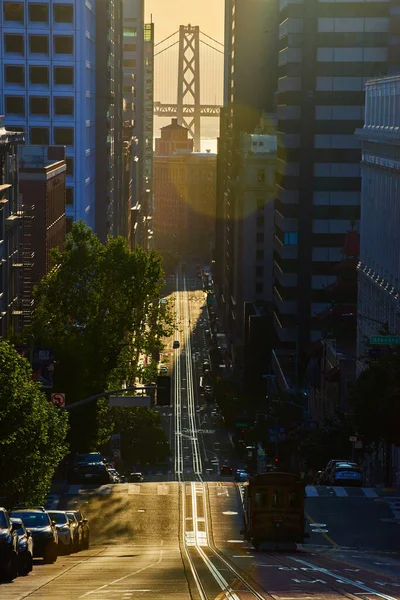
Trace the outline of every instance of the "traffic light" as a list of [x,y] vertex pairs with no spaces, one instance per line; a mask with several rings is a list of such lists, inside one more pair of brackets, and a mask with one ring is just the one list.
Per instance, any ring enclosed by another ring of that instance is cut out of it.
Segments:
[[157,406],[170,406],[171,402],[171,376],[167,376],[157,376]]
[[279,458],[277,457],[276,458],[275,456],[274,461],[276,465],[279,461]]

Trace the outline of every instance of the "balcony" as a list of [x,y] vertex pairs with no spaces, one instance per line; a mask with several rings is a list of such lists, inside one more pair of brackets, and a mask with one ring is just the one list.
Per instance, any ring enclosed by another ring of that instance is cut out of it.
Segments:
[[297,310],[297,301],[287,301],[283,300],[276,287],[274,285],[273,293],[274,299],[274,303],[278,310],[281,315],[286,315],[290,314],[291,315],[296,314]]
[[275,234],[274,239],[274,248],[278,253],[282,259],[295,260],[298,258],[298,249],[297,245],[284,245],[279,238]]
[[298,278],[296,273],[284,273],[278,263],[274,260],[274,271],[273,271],[275,279],[277,280],[282,287],[296,287]]
[[279,340],[283,343],[286,342],[291,342],[295,344],[297,339],[297,333],[295,328],[287,328],[283,327],[281,322],[280,322],[278,314],[274,310],[273,316],[273,320],[274,328]]

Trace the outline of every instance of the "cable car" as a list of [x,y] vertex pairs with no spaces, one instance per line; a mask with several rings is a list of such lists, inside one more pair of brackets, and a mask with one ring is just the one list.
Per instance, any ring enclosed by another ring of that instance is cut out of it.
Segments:
[[305,485],[298,475],[287,473],[275,472],[253,475],[248,482],[244,484],[244,528],[242,532],[246,540],[250,541],[257,550],[261,548],[269,550],[294,550],[298,543],[303,543],[305,538],[310,536],[305,531]]

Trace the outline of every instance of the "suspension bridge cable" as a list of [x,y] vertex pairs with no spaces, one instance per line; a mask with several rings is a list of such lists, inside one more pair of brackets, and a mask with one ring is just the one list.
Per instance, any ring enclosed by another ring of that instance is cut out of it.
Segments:
[[169,36],[162,40],[156,44],[155,45],[154,47],[156,47],[161,44],[163,43],[172,37],[177,34],[179,34],[179,31],[177,31],[175,32]]
[[201,31],[200,34],[205,36],[216,43],[222,46],[224,46],[224,44],[213,38]]
[[224,52],[216,48],[215,48],[203,40],[200,40],[201,43],[207,46],[213,50],[223,55],[224,55]]
[[176,42],[154,54],[154,58],[159,55],[168,50],[179,43],[179,40],[176,41]]

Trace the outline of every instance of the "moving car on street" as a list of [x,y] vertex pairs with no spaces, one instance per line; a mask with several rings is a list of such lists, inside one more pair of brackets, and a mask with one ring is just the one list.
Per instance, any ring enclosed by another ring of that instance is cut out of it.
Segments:
[[12,518],[20,518],[25,526],[32,534],[34,545],[34,557],[42,557],[44,562],[50,564],[56,562],[58,555],[58,537],[55,524],[51,519],[44,507],[39,507],[35,508],[18,508],[11,511]]
[[233,470],[232,466],[226,465],[222,465],[220,469],[220,475],[223,476],[227,476],[229,477],[233,475]]
[[49,515],[52,521],[56,522],[56,528],[58,536],[58,542],[59,554],[69,554],[73,552],[75,548],[74,543],[73,532],[73,528],[67,515],[65,511],[52,510],[48,511]]
[[143,482],[144,480],[142,473],[138,472],[134,473],[130,473],[129,478],[129,482],[133,483],[136,482]]
[[10,581],[17,577],[18,571],[18,539],[17,526],[12,524],[8,511],[4,508],[0,508],[0,579],[7,581]]
[[180,346],[180,342],[178,340],[174,340],[173,345],[173,349],[178,349]]
[[356,463],[350,462],[339,462],[335,464],[327,478],[328,485],[362,486],[362,471]]
[[18,575],[28,575],[28,573],[32,571],[33,565],[33,540],[31,532],[25,528],[24,524],[20,518],[11,518],[12,525],[18,536]]

